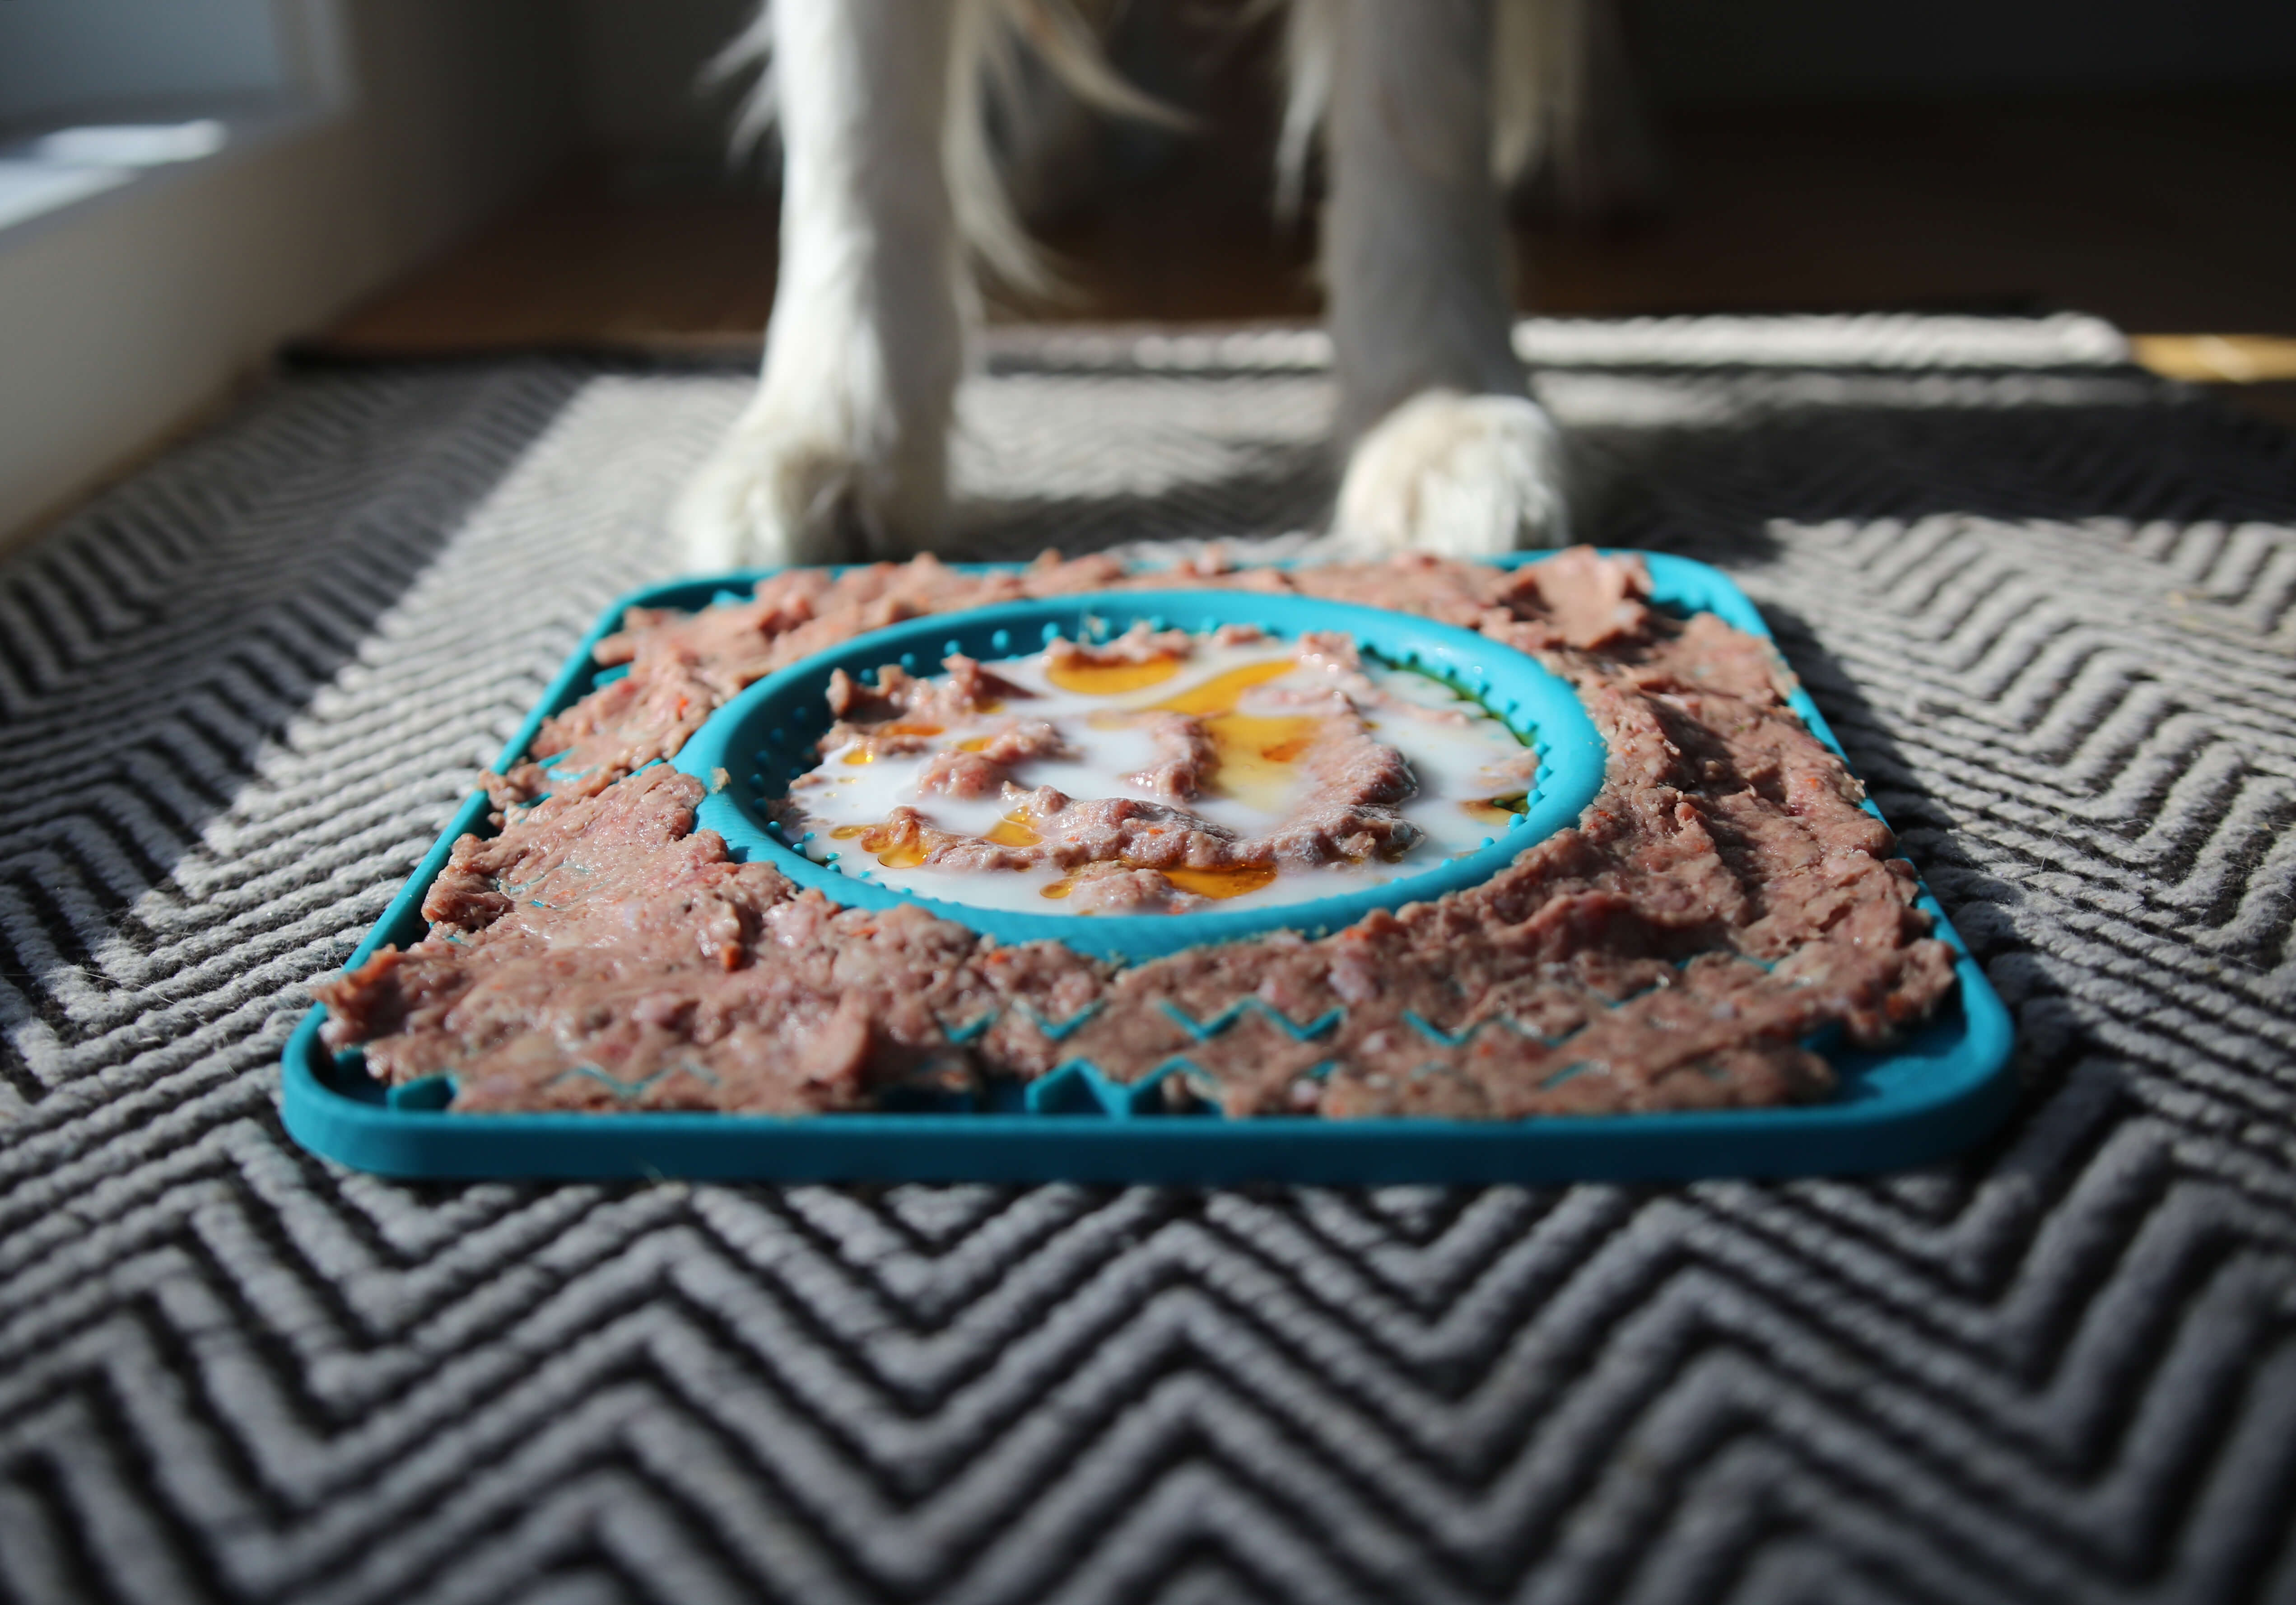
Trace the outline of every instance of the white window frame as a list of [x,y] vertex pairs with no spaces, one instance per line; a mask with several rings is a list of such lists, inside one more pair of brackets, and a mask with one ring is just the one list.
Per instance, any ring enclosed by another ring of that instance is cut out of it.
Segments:
[[[135,204],[155,191],[217,164],[227,164],[349,114],[356,101],[356,78],[348,56],[343,0],[269,0],[285,79],[275,92],[174,98],[149,124],[187,128],[196,123],[214,124],[222,134],[213,149],[185,159],[109,164],[101,159],[54,161],[56,198],[12,217],[0,216],[0,251],[10,251],[42,229],[70,226],[85,209]],[[0,149],[0,160],[44,166],[54,136],[86,124],[86,118],[58,117],[29,128],[18,128]],[[118,119],[130,125],[145,120],[130,116]]]

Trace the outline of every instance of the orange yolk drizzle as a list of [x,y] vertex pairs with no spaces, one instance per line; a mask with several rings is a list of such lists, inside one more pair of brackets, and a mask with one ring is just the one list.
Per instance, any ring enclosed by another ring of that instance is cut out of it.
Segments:
[[[1168,867],[1160,871],[1177,890],[1215,900],[1232,898],[1257,891],[1273,883],[1278,872],[1274,866],[1242,866],[1205,869]],[[1043,888],[1040,895],[1051,899],[1062,899],[1070,895],[1078,876],[1072,874]],[[1125,868],[1145,868],[1149,867],[1127,863]]]
[[1042,838],[1023,816],[1015,813],[1005,816],[987,832],[985,839],[999,844],[1017,848],[1025,848],[1038,844]]
[[1240,866],[1222,868],[1199,869],[1183,868],[1168,868],[1162,871],[1167,879],[1182,891],[1213,899],[1227,899],[1256,891],[1272,883],[1278,873],[1274,866]]
[[879,863],[886,868],[906,868],[921,867],[926,862],[927,852],[921,841],[902,841],[890,825],[839,827],[830,832],[832,838],[843,840],[858,839],[863,849],[877,856]]
[[1095,663],[1071,659],[1046,666],[1046,678],[1059,688],[1085,695],[1105,696],[1118,695],[1159,684],[1173,677],[1178,671],[1178,659],[1166,654],[1136,662]]
[[[874,728],[871,735],[895,736],[908,736],[928,737],[943,734],[943,726],[923,721],[897,720]],[[862,746],[845,754],[842,761],[849,766],[863,766],[873,761],[875,755],[873,747]]]
[[1272,811],[1280,807],[1292,780],[1290,766],[1313,744],[1323,720],[1310,715],[1259,716],[1236,712],[1242,696],[1253,687],[1284,676],[1298,668],[1296,660],[1287,658],[1242,665],[1153,705],[1157,709],[1203,718],[1218,761],[1214,783],[1225,795],[1259,802]]

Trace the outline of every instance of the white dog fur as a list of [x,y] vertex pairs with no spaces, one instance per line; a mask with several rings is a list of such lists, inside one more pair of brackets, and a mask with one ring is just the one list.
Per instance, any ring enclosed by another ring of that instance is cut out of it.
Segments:
[[[946,519],[948,433],[976,307],[966,250],[1011,281],[1031,283],[1036,262],[995,178],[980,96],[1009,75],[1014,38],[1024,37],[1085,99],[1137,116],[1163,114],[1111,75],[1070,0],[773,0],[736,52],[767,57],[752,119],[777,118],[784,154],[781,269],[759,389],[731,432],[682,496],[673,518],[688,562],[701,568],[905,556],[933,547]],[[1536,155],[1543,129],[1570,128],[1582,0],[1290,0],[1283,185],[1295,197],[1313,136],[1322,135],[1327,175],[1322,252],[1348,461],[1333,522],[1333,545],[1359,551],[1416,548],[1467,557],[1562,540],[1566,517],[1558,439],[1513,353],[1501,186]]]

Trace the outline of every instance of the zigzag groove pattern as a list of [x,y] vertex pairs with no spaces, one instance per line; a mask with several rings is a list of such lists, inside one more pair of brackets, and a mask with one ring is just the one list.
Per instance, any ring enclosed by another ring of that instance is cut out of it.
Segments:
[[[302,375],[113,493],[0,573],[0,703],[12,766],[0,809],[0,1598],[152,1601],[2166,1601],[2296,1599],[2296,447],[2123,369],[2102,325],[1890,318],[1527,325],[1521,339],[1582,455],[1600,539],[1688,551],[1739,574],[2018,1018],[2030,1092],[2012,1130],[1958,1165],[1870,1181],[1540,1191],[408,1186],[332,1169],[289,1145],[273,1115],[274,1063],[311,976],[340,962],[601,605],[665,561],[637,539],[742,399],[737,376],[615,373],[561,364]],[[1299,529],[1328,498],[1326,350],[1283,332],[1179,341],[1000,333],[959,467],[991,551]]]

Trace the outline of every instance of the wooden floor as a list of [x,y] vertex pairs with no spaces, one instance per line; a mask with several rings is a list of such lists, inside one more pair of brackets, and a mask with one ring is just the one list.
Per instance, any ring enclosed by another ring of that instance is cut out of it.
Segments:
[[[1908,308],[2090,310],[2144,334],[2296,337],[2296,95],[2246,94],[1678,110],[1660,123],[1669,179],[1656,207],[1637,220],[1600,226],[1527,222],[1516,229],[1519,304],[1527,310],[1565,315]],[[463,355],[534,348],[666,351],[754,350],[772,300],[776,219],[770,200],[706,189],[639,188],[586,165],[329,330],[312,345],[330,356]],[[1204,323],[1316,316],[1309,233],[1270,219],[1263,109],[1249,108],[1144,163],[1148,169],[1045,231],[1071,286],[1058,302],[994,307],[995,317]],[[2282,347],[2235,339],[2227,346],[2151,346],[2179,376],[2227,380],[2236,400],[2296,424],[2296,367]]]

